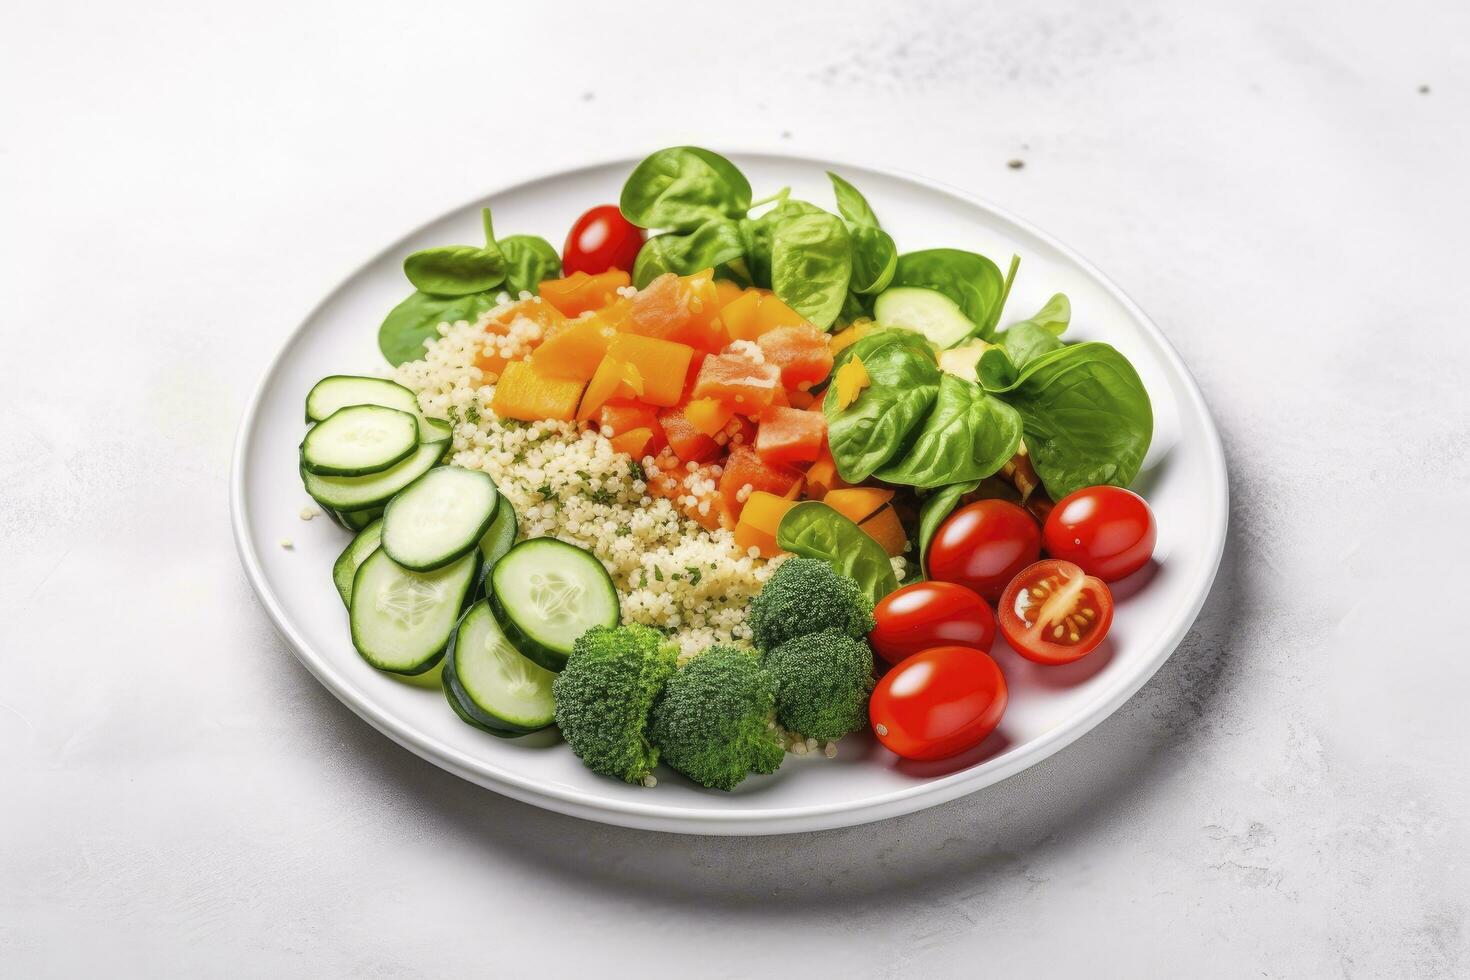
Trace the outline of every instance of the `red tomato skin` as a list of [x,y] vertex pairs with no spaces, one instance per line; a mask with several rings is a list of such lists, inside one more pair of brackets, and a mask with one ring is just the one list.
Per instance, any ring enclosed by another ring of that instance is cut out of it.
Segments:
[[998,605],[998,618],[1000,631],[1010,646],[1023,658],[1042,665],[1059,665],[1074,662],[1095,650],[1107,636],[1113,619],[1113,603],[1110,591],[1105,583],[1093,576],[1084,576],[1098,610],[1096,622],[1088,636],[1076,646],[1034,639],[1025,622],[1014,610],[1018,593],[1063,565],[1069,572],[1068,577],[1085,574],[1075,564],[1056,559],[1047,559],[1033,565],[1019,573],[1006,589]]
[[1016,574],[1040,558],[1041,531],[1035,520],[1023,508],[1003,500],[988,499],[972,503],[956,511],[943,522],[931,542],[928,553],[928,574],[931,579],[959,584],[974,591],[990,602],[996,601]]
[[1103,485],[1080,489],[1062,499],[1048,516],[1043,533],[1044,547],[1050,556],[1074,563],[1086,573],[1107,582],[1114,582],[1140,570],[1152,556],[1157,537],[1156,523],[1151,510],[1142,497],[1126,489]]
[[868,638],[877,653],[888,662],[896,665],[908,657],[930,648],[951,645],[968,647],[988,653],[993,643],[996,631],[995,617],[988,605],[974,592],[962,586],[947,582],[925,581],[910,584],[884,597],[874,609],[875,626]]
[[570,230],[563,251],[563,274],[568,277],[579,271],[595,276],[614,268],[629,272],[644,241],[644,231],[627,221],[616,205],[601,205],[592,208],[579,217]]
[[891,669],[877,684],[870,701],[870,717],[876,736],[884,746],[905,759],[934,760],[950,757],[980,744],[998,725],[1008,704],[1008,689],[999,667],[989,654],[964,646],[939,646],[917,653]]

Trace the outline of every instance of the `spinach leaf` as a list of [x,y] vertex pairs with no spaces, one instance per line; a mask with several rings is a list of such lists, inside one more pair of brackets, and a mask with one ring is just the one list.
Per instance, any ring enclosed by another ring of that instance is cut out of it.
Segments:
[[787,218],[805,214],[823,213],[819,208],[804,201],[782,198],[775,207],[756,218],[740,219],[739,226],[744,247],[744,258],[753,285],[770,289],[772,274],[771,256],[774,232],[778,223]]
[[498,242],[506,264],[505,289],[514,296],[523,291],[535,292],[542,281],[560,277],[562,266],[560,257],[555,248],[542,237],[529,235],[512,235]]
[[879,227],[879,221],[864,196],[850,183],[832,171],[828,171],[827,174],[834,188],[839,214],[852,225]]
[[1061,292],[1053,295],[1039,311],[1022,323],[1030,323],[1058,337],[1064,333],[1069,325],[1071,313],[1069,298]]
[[852,273],[852,256],[849,234],[841,219],[827,212],[817,211],[782,218],[777,221],[772,234],[771,255],[771,286],[778,298],[817,327],[825,329],[830,327],[843,307]]
[[406,276],[419,291],[442,296],[456,297],[490,290],[505,280],[505,260],[499,248],[491,241],[485,247],[463,246],[446,246],[420,250],[408,256],[403,265]]
[[837,573],[851,577],[874,603],[897,589],[898,583],[888,556],[882,547],[856,524],[826,504],[815,501],[806,501],[795,505],[786,512],[777,529],[777,544],[783,549],[797,555],[827,561]]
[[901,454],[892,458],[873,475],[886,482],[924,488],[981,479],[996,472],[1017,452],[1022,436],[1022,422],[1015,409],[988,394],[978,384],[949,374],[941,374],[933,408]]
[[741,258],[745,248],[737,221],[722,218],[709,221],[687,234],[671,232],[656,236],[647,241],[639,251],[633,270],[633,284],[641,289],[659,275],[671,271],[681,275],[688,275]]
[[954,509],[965,494],[971,493],[978,489],[981,481],[977,479],[968,481],[953,483],[940,487],[923,500],[920,507],[919,530],[919,551],[921,568],[927,569],[927,549],[939,527]]
[[850,287],[853,292],[865,295],[874,295],[886,289],[891,283],[897,268],[897,251],[895,242],[884,230],[871,226],[857,226],[850,229],[852,245],[852,274]]
[[915,331],[896,327],[881,330],[870,334],[849,345],[835,355],[833,372],[855,356],[866,362],[875,351],[894,343],[909,348],[920,355],[928,358],[931,362],[936,361],[933,345],[922,335]]
[[381,351],[393,366],[424,357],[424,341],[437,337],[437,326],[442,322],[472,321],[496,306],[496,290],[459,297],[436,296],[416,291],[390,311],[380,327],[378,340]]
[[1003,332],[999,339],[1000,344],[1008,356],[1012,364],[1019,368],[1040,356],[1063,347],[1063,343],[1059,338],[1044,327],[1031,321],[1022,321]]
[[829,387],[823,406],[828,425],[829,444],[840,476],[849,483],[860,483],[903,452],[912,433],[923,424],[938,395],[940,374],[932,351],[925,347],[920,351],[898,336],[860,356],[871,382],[851,405],[839,411],[835,386]]
[[748,181],[735,165],[720,155],[698,147],[682,146],[659,150],[642,161],[628,178],[621,193],[620,208],[629,221],[641,227],[690,232],[712,218],[739,218],[751,208],[751,189]]
[[838,317],[838,322],[850,324],[861,318],[872,316],[871,304],[868,297],[849,291]]
[[1108,483],[1126,487],[1136,476],[1152,438],[1153,420],[1150,399],[1136,371],[1124,356],[1108,344],[1090,342],[1066,346],[1034,358],[1017,371],[1001,349],[987,350],[977,370],[982,386],[1017,410],[1022,420],[1026,445],[1038,474],[1054,501],[1086,486]]
[[993,336],[1010,282],[990,259],[978,254],[955,249],[939,248],[899,255],[891,286],[914,286],[936,290],[953,300],[976,327],[972,335],[988,340]]

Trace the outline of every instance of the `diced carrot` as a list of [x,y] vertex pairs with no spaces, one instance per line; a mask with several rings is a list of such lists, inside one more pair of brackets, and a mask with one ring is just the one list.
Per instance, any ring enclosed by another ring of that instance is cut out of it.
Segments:
[[645,387],[641,374],[635,366],[611,356],[605,356],[587,386],[576,413],[576,421],[585,421],[596,416],[606,402],[614,398],[630,399],[639,397],[644,393]]
[[804,391],[826,379],[832,368],[833,357],[829,349],[827,335],[811,326],[803,324],[798,326],[781,326],[763,333],[757,341],[768,363],[773,363],[780,369],[782,382],[788,390]]
[[579,381],[544,377],[535,370],[529,362],[518,361],[507,364],[498,382],[492,402],[492,410],[501,417],[530,421],[546,419],[571,420],[576,413],[578,402],[582,395],[584,384]]
[[817,459],[826,436],[826,425],[824,417],[811,412],[785,407],[774,407],[762,415],[754,448],[764,462],[771,464],[799,463],[812,462]]
[[870,385],[870,379],[863,363],[859,357],[854,356],[841,366],[835,374],[833,383],[837,394],[837,410],[844,410],[857,400],[862,390]]
[[726,332],[732,340],[755,340],[760,335],[755,323],[762,295],[754,290],[745,290],[743,294],[727,304],[720,310],[720,317]]
[[[906,534],[894,508],[890,505],[886,505],[869,519],[861,523],[860,527],[882,546],[890,557],[897,557],[904,554],[907,542]],[[827,494],[829,503],[832,494]]]
[[881,329],[876,323],[870,320],[860,320],[831,338],[830,345],[830,351],[834,355],[864,337]]
[[565,314],[572,317],[607,306],[618,298],[617,289],[630,285],[631,279],[627,272],[615,268],[593,276],[579,271],[566,278],[543,281],[539,286],[540,297]]
[[716,300],[717,306],[722,309],[734,300],[740,297],[744,291],[738,284],[726,279],[715,279]]
[[780,371],[773,365],[764,363],[741,351],[729,350],[723,353],[705,358],[691,393],[696,398],[712,397],[730,402],[739,414],[756,415],[772,404],[780,382]]
[[822,501],[855,523],[861,524],[865,520],[872,516],[892,499],[894,492],[888,489],[872,487],[854,487],[842,489],[829,489]]
[[592,378],[607,352],[617,332],[592,317],[569,322],[554,328],[548,337],[535,350],[531,358],[537,370],[545,376],[586,382]]
[[653,442],[654,432],[652,428],[646,427],[638,427],[611,437],[610,444],[614,450],[640,460],[647,453],[649,445]]
[[495,380],[504,372],[508,359],[487,347],[482,349],[476,359],[476,365],[489,382]]
[[758,335],[780,327],[808,325],[808,321],[771,293],[762,297],[756,317],[756,326]]
[[725,402],[711,398],[692,399],[684,408],[684,414],[691,424],[703,434],[713,437],[723,429],[733,416],[733,409]]
[[725,499],[727,508],[732,515],[739,516],[745,502],[741,497],[744,487],[751,487],[749,492],[764,491],[779,495],[785,495],[795,486],[799,487],[802,480],[802,473],[789,467],[768,465],[752,450],[744,446],[732,446],[719,481],[719,491]]
[[747,550],[754,547],[760,556],[769,558],[782,553],[773,535],[758,529],[747,523],[737,523],[734,530],[734,541],[739,548]]
[[681,407],[670,407],[658,412],[658,420],[669,446],[681,462],[704,462],[716,457],[720,450],[718,443],[711,437],[699,431],[690,421]]
[[687,345],[631,333],[620,333],[610,341],[607,356],[634,366],[639,373],[644,388],[639,397],[649,404],[664,407],[676,405],[682,396],[687,369],[695,351]]

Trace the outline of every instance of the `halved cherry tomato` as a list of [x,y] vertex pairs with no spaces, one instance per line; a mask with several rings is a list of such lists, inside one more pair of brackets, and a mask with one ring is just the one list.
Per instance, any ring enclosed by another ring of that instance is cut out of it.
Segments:
[[931,542],[927,557],[929,578],[959,584],[994,602],[1018,572],[1040,557],[1041,532],[1036,522],[1023,508],[1003,500],[985,499],[960,508],[941,525]]
[[595,275],[614,268],[630,272],[644,240],[644,231],[625,219],[617,205],[608,205],[593,207],[577,219],[568,235],[563,252],[563,271],[566,276],[579,272]]
[[882,599],[874,609],[875,626],[868,638],[876,652],[892,665],[912,655],[933,647],[948,645],[968,646],[986,653],[990,650],[996,631],[995,617],[987,604],[973,591],[953,583],[934,581],[922,581],[905,586]]
[[1033,662],[1050,665],[1070,663],[1093,651],[1108,633],[1113,617],[1113,601],[1108,586],[1096,577],[1086,575],[1077,565],[1066,561],[1050,559],[1033,564],[1018,575],[1007,588],[998,606],[1000,631],[1018,654]]
[[1062,499],[1046,519],[1043,535],[1046,550],[1051,557],[1074,563],[1086,573],[1113,583],[1141,569],[1152,556],[1157,536],[1156,524],[1149,506],[1139,495],[1120,487],[1101,485],[1081,489]]
[[941,646],[922,651],[903,660],[878,682],[870,699],[870,719],[878,739],[886,748],[907,759],[932,760],[949,757],[978,745],[997,727],[1008,703],[1008,689],[998,665],[988,654],[964,646]]

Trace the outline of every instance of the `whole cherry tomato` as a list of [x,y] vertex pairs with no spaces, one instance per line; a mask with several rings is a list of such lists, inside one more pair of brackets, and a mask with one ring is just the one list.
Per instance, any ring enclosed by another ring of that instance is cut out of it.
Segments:
[[1108,632],[1113,618],[1113,601],[1107,585],[1070,562],[1051,559],[1033,564],[1021,572],[1006,589],[998,607],[1000,628],[1008,643],[1023,657],[1038,663],[1052,665],[1072,662],[1088,654],[1100,644]]
[[960,584],[994,603],[1016,574],[1040,557],[1041,531],[1037,523],[1023,508],[1003,500],[986,499],[962,507],[945,520],[932,539],[927,555],[928,573],[931,579]]
[[995,617],[988,605],[974,592],[962,586],[947,582],[923,581],[905,586],[882,599],[874,609],[875,626],[868,639],[878,654],[891,664],[895,664],[916,653],[934,647],[949,645],[968,646],[986,653],[990,650],[996,631]]
[[563,272],[567,277],[579,272],[596,275],[614,268],[630,272],[644,240],[644,231],[627,221],[616,205],[601,205],[591,209],[578,218],[568,235],[563,252]]
[[922,651],[901,661],[878,682],[870,699],[870,719],[880,743],[898,755],[913,760],[934,760],[952,756],[979,744],[998,726],[1008,701],[1007,687],[998,665],[989,655],[969,647],[941,646]]
[[1155,520],[1147,503],[1139,495],[1119,487],[1102,485],[1080,489],[1062,499],[1047,518],[1043,534],[1046,551],[1052,557],[1074,563],[1086,573],[1108,582],[1117,581],[1142,568],[1152,556],[1157,536]]

